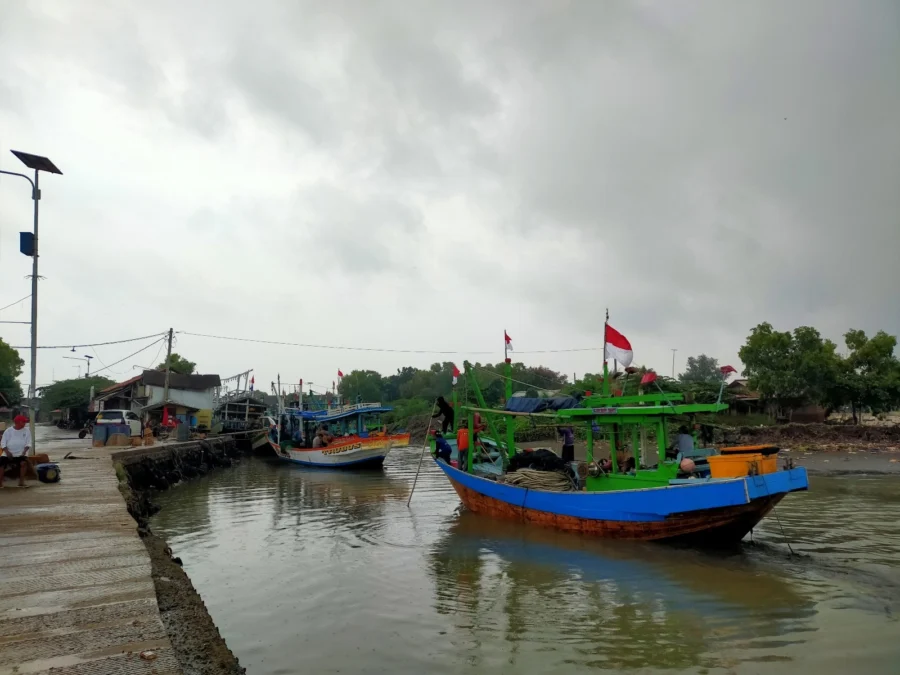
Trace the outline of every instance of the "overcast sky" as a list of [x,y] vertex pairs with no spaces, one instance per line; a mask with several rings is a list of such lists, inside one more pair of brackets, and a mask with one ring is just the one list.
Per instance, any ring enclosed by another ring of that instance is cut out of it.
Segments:
[[[42,177],[39,344],[91,343],[175,330],[282,341],[377,348],[460,351],[457,356],[316,350],[178,336],[177,351],[223,377],[252,367],[263,388],[276,376],[330,384],[337,369],[425,366],[436,360],[501,360],[504,327],[520,351],[601,346],[605,307],[635,348],[635,362],[670,372],[673,347],[680,370],[687,355],[706,353],[732,364],[750,328],[765,320],[784,330],[808,323],[836,340],[850,327],[900,332],[900,10],[897,1],[605,2],[379,2],[217,1],[160,0],[145,3],[22,1],[0,3],[0,170],[21,170],[9,148],[48,155],[66,175]],[[0,307],[29,293],[30,259],[18,253],[18,231],[31,228],[31,203],[26,182],[4,176],[0,181]],[[600,370],[600,351],[521,355],[522,360],[571,373]],[[38,383],[75,376],[79,350],[40,353]],[[162,359],[157,345],[105,373],[120,380]],[[129,355],[146,342],[96,348],[93,370]],[[28,326],[2,324],[0,335],[13,345],[28,345]],[[3,320],[27,320],[25,302],[0,313]]]

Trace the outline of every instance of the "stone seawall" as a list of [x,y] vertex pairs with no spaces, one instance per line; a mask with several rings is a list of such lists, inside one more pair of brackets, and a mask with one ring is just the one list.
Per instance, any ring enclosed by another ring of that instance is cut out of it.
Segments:
[[214,438],[178,444],[122,451],[112,455],[121,491],[151,559],[152,573],[160,614],[169,638],[185,673],[201,675],[230,675],[247,672],[239,664],[236,656],[229,649],[210,616],[204,603],[181,566],[181,560],[175,556],[166,542],[151,531],[148,519],[160,509],[151,499],[154,492],[164,490],[180,482],[204,475],[216,468],[231,466],[248,451],[239,447],[233,438]]

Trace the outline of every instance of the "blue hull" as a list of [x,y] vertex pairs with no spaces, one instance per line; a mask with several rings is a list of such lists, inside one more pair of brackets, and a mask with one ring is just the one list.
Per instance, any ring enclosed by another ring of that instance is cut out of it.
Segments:
[[719,480],[697,480],[656,488],[600,492],[552,492],[522,488],[471,475],[438,461],[438,466],[447,475],[466,507],[474,512],[607,537],[650,540],[673,539],[697,540],[704,544],[725,545],[739,541],[788,493],[808,489],[808,479],[804,467],[751,477]]

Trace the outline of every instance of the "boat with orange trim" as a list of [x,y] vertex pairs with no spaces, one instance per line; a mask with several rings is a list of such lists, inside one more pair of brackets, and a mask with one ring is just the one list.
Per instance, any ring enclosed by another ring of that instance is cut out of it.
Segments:
[[[808,489],[807,471],[786,461],[782,469],[777,468],[777,448],[754,446],[716,449],[695,447],[696,432],[689,443],[670,438],[669,423],[691,421],[694,415],[725,411],[728,405],[687,403],[679,393],[616,395],[609,392],[609,373],[604,362],[604,393],[561,401],[513,398],[510,360],[506,359],[506,409],[498,410],[487,407],[469,362],[464,365],[477,402],[461,406],[457,421],[464,420],[458,448],[456,439],[430,435],[433,456],[468,510],[483,515],[609,538],[687,542],[710,546],[729,546],[741,541],[787,494]],[[551,451],[529,453],[529,448],[516,448],[513,421],[521,415],[543,424],[581,428],[586,442],[586,462],[564,462]],[[594,458],[602,446],[609,458]],[[487,425],[476,424],[476,415],[481,415]],[[501,421],[505,422],[505,434],[498,433]]]

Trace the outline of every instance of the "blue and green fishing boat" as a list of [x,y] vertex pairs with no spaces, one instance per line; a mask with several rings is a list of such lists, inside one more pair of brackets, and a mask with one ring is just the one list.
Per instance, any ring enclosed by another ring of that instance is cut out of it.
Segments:
[[[670,430],[670,423],[691,423],[696,416],[725,411],[728,405],[685,402],[683,395],[665,393],[613,395],[607,366],[604,362],[604,392],[579,399],[513,399],[510,359],[505,359],[506,408],[499,410],[486,406],[469,362],[464,365],[468,380],[472,384],[476,402],[457,407],[458,437],[438,440],[431,434],[431,445],[438,467],[445,473],[467,509],[479,514],[610,538],[642,540],[677,540],[699,545],[726,546],[740,542],[787,494],[808,489],[807,470],[787,464],[779,468],[776,447],[698,448],[692,443],[677,442]],[[566,462],[545,450],[516,447],[513,421],[521,416],[547,424],[573,427],[585,439],[586,451],[583,461]]]

